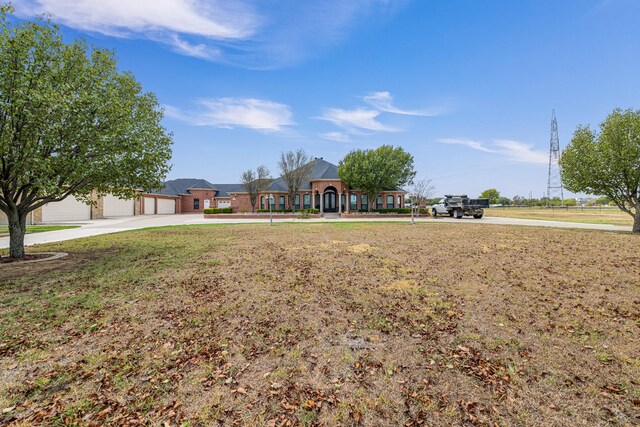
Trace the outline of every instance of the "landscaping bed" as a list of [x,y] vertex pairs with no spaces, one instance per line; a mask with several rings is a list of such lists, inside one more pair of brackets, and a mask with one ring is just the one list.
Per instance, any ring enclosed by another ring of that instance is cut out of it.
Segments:
[[640,422],[640,259],[637,236],[627,233],[439,223],[399,224],[343,223],[198,225],[139,230],[38,246],[40,250],[69,252],[69,256],[57,261],[18,266],[20,273],[0,275],[0,425],[94,425],[419,426],[484,425],[553,426],[636,425]]
[[[232,213],[230,214],[204,214],[204,218],[209,219],[270,219],[270,214],[268,213]],[[278,219],[297,219],[301,217],[301,213],[298,212],[294,213],[275,213],[271,214],[273,218]],[[304,218],[320,218],[323,216],[319,214],[306,214]]]

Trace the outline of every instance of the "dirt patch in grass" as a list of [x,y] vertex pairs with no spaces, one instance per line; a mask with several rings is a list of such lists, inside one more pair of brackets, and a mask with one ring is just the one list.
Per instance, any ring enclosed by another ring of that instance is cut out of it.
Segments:
[[275,226],[247,225],[138,231],[61,243],[46,248],[89,257],[63,271],[0,280],[0,423],[227,425],[356,425],[371,426],[526,425],[634,425],[640,421],[640,256],[637,251],[638,238],[629,234],[457,224],[348,224],[283,224]]
[[[20,261],[7,261],[7,265],[2,265],[0,272],[0,287],[2,284],[2,280],[6,280],[23,279],[36,276],[41,278],[46,276],[49,272],[63,272],[68,270],[77,269],[89,262],[101,258],[112,251],[99,251],[84,253],[69,254],[69,256],[49,261],[43,261],[35,263],[28,263],[24,264]],[[29,261],[52,256],[49,254],[27,254],[24,260]],[[5,257],[1,257],[0,263],[8,259]]]

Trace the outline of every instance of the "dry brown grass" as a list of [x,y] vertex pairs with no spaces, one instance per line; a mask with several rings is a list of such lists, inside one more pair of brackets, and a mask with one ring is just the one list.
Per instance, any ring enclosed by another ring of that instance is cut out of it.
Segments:
[[595,207],[583,208],[573,207],[564,209],[556,208],[510,208],[493,208],[485,210],[485,216],[490,217],[506,217],[569,222],[618,225],[623,226],[631,226],[633,223],[633,218],[628,214],[616,208],[601,208]]
[[51,245],[46,249],[70,251],[83,262],[43,276],[31,271],[0,283],[0,423],[227,425],[434,425],[564,426],[633,425],[640,422],[640,259],[637,236],[631,234],[457,224],[368,224],[340,223],[169,228],[125,233]]

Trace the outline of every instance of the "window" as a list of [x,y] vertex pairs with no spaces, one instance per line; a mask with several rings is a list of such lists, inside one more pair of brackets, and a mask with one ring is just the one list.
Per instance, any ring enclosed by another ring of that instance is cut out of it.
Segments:
[[265,206],[264,201],[264,196],[260,196],[260,205],[259,209],[264,209]]
[[350,205],[349,209],[353,211],[357,210],[357,196],[355,193],[351,193],[350,196]]
[[341,205],[341,210],[344,210],[346,203],[346,196],[343,194],[340,195]]
[[311,195],[309,194],[304,194],[303,199],[303,208],[306,209],[310,209],[311,201]]
[[272,196],[269,197],[268,195],[269,203],[268,202],[270,210],[271,209],[275,209],[275,196],[270,195]]
[[285,208],[285,196],[281,196],[283,195],[279,196],[279,209],[284,210]]
[[194,198],[193,203],[194,201],[194,210],[199,210],[199,200],[198,198]]
[[394,196],[392,195],[388,195],[387,198],[387,208],[390,209],[394,208]]
[[368,210],[368,197],[366,194],[362,194],[361,197],[361,209],[364,210]]
[[376,209],[383,209],[383,196],[379,195],[378,195],[376,203]]
[[398,208],[402,208],[401,197],[401,195],[398,195],[397,198],[397,204]]
[[299,210],[300,208],[300,196],[299,194],[295,194],[294,199],[294,203],[295,209]]

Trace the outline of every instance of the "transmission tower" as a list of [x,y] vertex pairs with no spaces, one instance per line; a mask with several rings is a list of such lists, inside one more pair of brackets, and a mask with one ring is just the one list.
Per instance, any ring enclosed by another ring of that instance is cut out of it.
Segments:
[[547,194],[547,206],[549,206],[552,198],[557,197],[561,199],[562,206],[564,207],[564,203],[562,179],[562,175],[559,163],[560,152],[557,122],[554,109],[552,113],[551,127],[549,164]]

